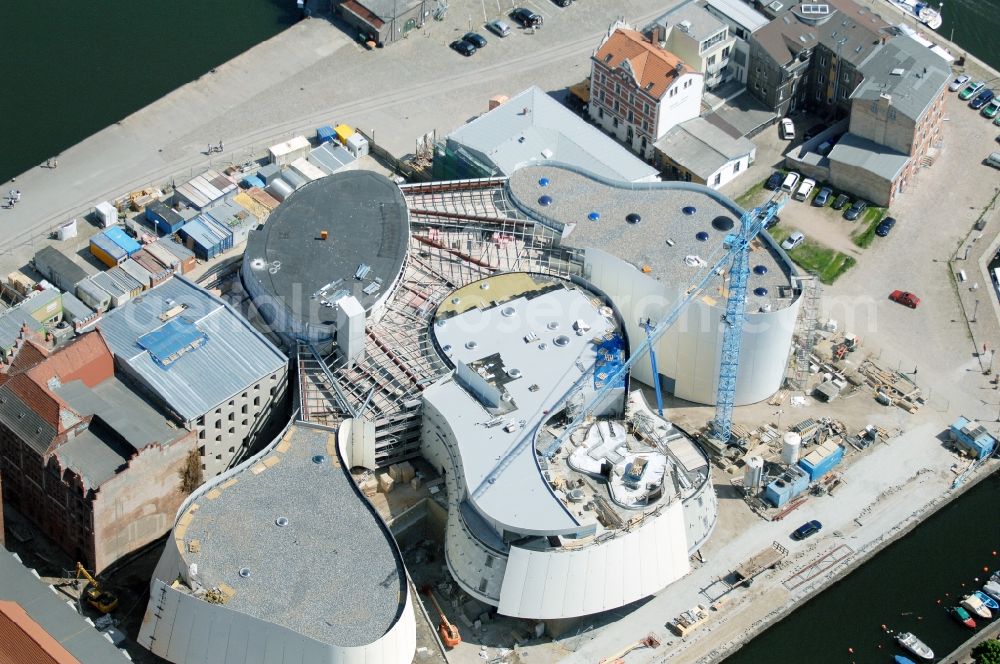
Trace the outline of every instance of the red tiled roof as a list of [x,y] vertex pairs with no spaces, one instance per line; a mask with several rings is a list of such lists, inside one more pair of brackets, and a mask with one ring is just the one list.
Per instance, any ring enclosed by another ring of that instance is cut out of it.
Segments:
[[384,26],[384,22],[380,17],[356,0],[346,0],[340,6],[347,9],[355,15],[368,23],[377,30]]
[[594,58],[610,69],[618,69],[626,60],[638,82],[638,87],[657,99],[662,98],[669,88],[681,74],[694,73],[693,69],[684,64],[677,56],[653,44],[638,31],[618,27],[598,50]]
[[0,602],[0,664],[80,664],[78,659],[73,656],[54,638],[32,619],[18,603],[4,600]]

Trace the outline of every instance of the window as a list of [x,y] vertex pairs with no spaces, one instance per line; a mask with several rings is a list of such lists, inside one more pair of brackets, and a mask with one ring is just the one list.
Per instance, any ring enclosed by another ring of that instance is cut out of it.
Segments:
[[235,419],[235,414],[234,412],[230,412],[228,416],[228,420],[230,421],[234,421]]
[[713,54],[706,60],[706,64],[709,66],[713,66],[716,62],[716,56],[717,55]]
[[620,96],[621,92],[621,84],[618,82],[616,82],[615,87],[615,94]]
[[245,403],[241,408],[241,414],[247,414],[248,410],[248,407]]
[[816,101],[820,101],[822,97],[821,92],[822,91],[817,90],[815,93],[815,97]]
[[878,100],[876,99],[872,100],[871,107],[871,111],[872,113],[877,115],[878,113]]
[[629,104],[634,106],[635,102],[635,96],[634,92],[629,94]]
[[599,91],[598,96],[599,101],[604,102],[605,102],[605,92],[603,89]]
[[617,117],[614,117],[613,120],[613,127],[617,128],[619,123]]
[[721,182],[721,173],[717,173],[715,176],[714,181],[714,185],[719,185]]
[[734,174],[739,172],[741,168],[741,162],[737,161],[734,166],[733,170]]
[[648,102],[646,103],[644,103],[644,113],[649,115],[650,109]]
[[602,108],[598,108],[598,117],[602,119],[603,119],[604,115],[603,110]]
[[618,113],[620,106],[619,108],[619,103],[617,99],[615,99],[613,103],[613,110]]
[[627,121],[631,124],[634,120],[633,111],[629,108],[627,115]]
[[260,404],[260,397],[258,396],[259,397],[255,397],[253,403],[254,406],[259,406]]
[[222,428],[222,420],[220,419],[221,420],[216,420],[215,427],[217,430]]
[[600,75],[600,81],[602,84],[606,83],[606,76],[604,72],[603,71]]
[[642,122],[642,128],[644,131],[648,131],[649,128],[648,121],[644,119]]
[[896,110],[893,106],[888,109],[888,120],[892,122],[893,121],[895,121],[896,117]]

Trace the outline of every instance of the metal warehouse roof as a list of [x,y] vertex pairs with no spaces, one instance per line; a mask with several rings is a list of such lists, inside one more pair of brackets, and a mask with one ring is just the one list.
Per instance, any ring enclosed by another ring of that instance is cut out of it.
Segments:
[[657,171],[596,128],[583,120],[536,86],[532,86],[501,105],[449,134],[448,140],[476,151],[490,159],[505,175],[509,175],[522,165],[551,159],[578,167],[608,178],[633,182],[656,177]]
[[82,664],[103,664],[127,661],[124,655],[94,627],[88,624],[83,616],[78,615],[71,602],[54,592],[52,587],[41,581],[12,554],[0,550],[0,600],[11,600],[21,606],[31,619],[40,626]]
[[[127,366],[130,373],[186,420],[193,420],[241,392],[268,375],[278,372],[287,363],[287,358],[226,303],[181,277],[175,276],[105,315],[100,327],[117,360]],[[140,337],[166,327],[169,318],[160,318],[177,306],[186,307],[178,316],[205,335],[206,341],[196,348],[189,349],[166,366],[161,366],[140,343]]]
[[702,117],[698,117],[675,126],[656,142],[656,147],[673,161],[701,178],[706,180],[726,164],[751,154],[757,149],[753,142],[743,137],[734,138]]
[[350,165],[356,158],[342,146],[338,143],[325,143],[311,151],[308,160],[316,164],[330,174],[334,173]]
[[894,180],[907,164],[909,157],[901,153],[851,133],[846,133],[838,142],[828,156],[829,161],[861,168],[889,181]]

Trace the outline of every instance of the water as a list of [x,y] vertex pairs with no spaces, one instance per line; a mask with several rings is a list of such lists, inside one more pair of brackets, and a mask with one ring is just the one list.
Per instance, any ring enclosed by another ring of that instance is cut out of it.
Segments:
[[[946,0],[944,4],[942,26],[937,32],[995,69],[1000,69],[1000,44],[997,40],[997,35],[1000,30],[1000,0]],[[937,0],[930,3],[933,7]]]
[[838,664],[890,662],[892,654],[904,654],[882,630],[881,625],[897,631],[912,631],[942,658],[973,634],[946,614],[943,607],[956,604],[961,596],[981,587],[989,575],[982,572],[985,565],[992,570],[1000,567],[1000,528],[995,507],[1000,501],[1000,473],[994,473],[953,503],[946,506],[904,538],[890,546],[867,563],[820,594],[726,660],[726,664],[769,664],[804,661],[814,664]]
[[294,0],[173,0],[169,1],[101,0],[97,2],[3,2],[3,87],[0,97],[0,128],[4,145],[0,161],[0,183],[40,163],[279,32],[299,19]]

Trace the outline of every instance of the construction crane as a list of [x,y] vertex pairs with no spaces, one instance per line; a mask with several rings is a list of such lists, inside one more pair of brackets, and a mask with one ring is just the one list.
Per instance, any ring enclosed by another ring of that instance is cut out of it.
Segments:
[[657,405],[658,416],[663,417],[663,402],[662,391],[658,373],[655,350],[654,345],[649,341],[649,337],[655,328],[652,323],[651,319],[648,318],[640,324],[646,332],[650,358],[652,380],[654,385]]
[[442,641],[447,648],[452,649],[461,644],[461,637],[457,626],[449,621],[440,606],[431,588],[428,586],[423,588],[423,592],[431,601],[439,616],[439,623],[438,630]]
[[[542,454],[550,458],[566,439],[607,397],[622,381],[634,363],[640,359],[646,351],[652,350],[655,344],[678,319],[688,305],[702,293],[712,279],[725,273],[728,264],[730,273],[729,295],[723,320],[726,324],[717,397],[716,415],[712,425],[715,435],[723,442],[728,443],[731,433],[732,410],[735,398],[735,386],[743,324],[745,319],[746,290],[749,273],[748,255],[751,242],[787,202],[787,195],[781,195],[742,214],[739,233],[730,233],[704,264],[692,285],[666,315],[654,325],[645,323],[646,338],[585,405],[561,435],[552,442]],[[502,469],[503,460],[494,473]]]
[[103,592],[100,585],[94,576],[85,569],[82,564],[78,562],[76,566],[76,579],[84,578],[89,583],[82,593],[85,597],[88,603],[103,614],[111,613],[118,605],[118,598],[114,593],[104,590]]

